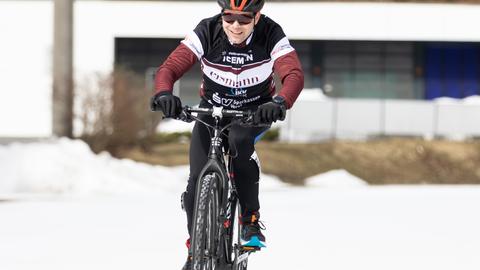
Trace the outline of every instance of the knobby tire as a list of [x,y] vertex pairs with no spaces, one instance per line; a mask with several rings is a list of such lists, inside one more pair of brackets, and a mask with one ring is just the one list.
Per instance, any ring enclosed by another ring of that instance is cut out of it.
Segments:
[[219,241],[219,230],[218,226],[219,214],[219,198],[217,181],[218,179],[214,173],[204,175],[198,184],[197,189],[192,237],[192,262],[193,270],[216,270],[218,265],[217,249]]

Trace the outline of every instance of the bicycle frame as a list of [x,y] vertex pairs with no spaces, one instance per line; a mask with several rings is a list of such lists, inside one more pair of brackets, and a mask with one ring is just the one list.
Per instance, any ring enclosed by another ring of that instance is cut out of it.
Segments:
[[[249,253],[256,250],[250,250],[245,253],[240,251],[238,246],[233,244],[233,239],[235,224],[240,228],[236,220],[235,211],[239,208],[237,195],[234,180],[230,178],[230,158],[224,150],[222,137],[223,131],[230,127],[236,121],[233,121],[224,127],[219,124],[224,115],[231,116],[238,119],[244,119],[249,116],[251,121],[253,114],[249,112],[229,110],[225,110],[221,107],[213,107],[213,110],[204,108],[192,109],[187,107],[183,110],[188,114],[182,114],[181,120],[188,121],[191,116],[187,113],[196,112],[202,114],[210,114],[214,118],[213,131],[207,162],[199,175],[196,188],[195,208],[198,209],[197,201],[197,197],[205,187],[203,180],[206,176],[212,173],[219,178],[213,177],[217,187],[219,201],[218,206],[219,214],[214,227],[219,230],[215,233],[218,237],[218,243],[213,243],[215,254],[208,254],[220,263],[220,268],[239,269],[246,269],[246,262],[245,260]],[[192,231],[192,247],[195,247],[197,240],[195,235]],[[195,224],[197,220],[198,211],[195,209],[193,218]],[[245,261],[243,267],[236,266],[236,262],[241,262]],[[205,239],[202,241],[212,241],[212,239]],[[197,118],[193,117],[193,119],[203,122]],[[202,222],[203,226],[208,223]],[[196,255],[194,254],[194,262]]]

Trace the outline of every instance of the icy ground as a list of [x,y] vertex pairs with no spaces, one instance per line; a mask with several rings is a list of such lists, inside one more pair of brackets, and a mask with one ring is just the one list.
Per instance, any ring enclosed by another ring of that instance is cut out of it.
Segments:
[[[159,270],[180,269],[186,256],[186,250],[183,244],[186,238],[185,218],[180,209],[179,196],[185,185],[187,167],[155,167],[126,160],[116,160],[106,154],[94,155],[83,142],[62,139],[48,142],[0,146],[0,270]],[[309,179],[307,187],[293,187],[282,184],[273,176],[263,176],[261,184],[262,218],[266,224],[267,248],[251,257],[249,269],[256,270],[264,269],[387,270],[471,270],[480,270],[480,186],[392,186],[372,187],[343,171],[333,171]]]

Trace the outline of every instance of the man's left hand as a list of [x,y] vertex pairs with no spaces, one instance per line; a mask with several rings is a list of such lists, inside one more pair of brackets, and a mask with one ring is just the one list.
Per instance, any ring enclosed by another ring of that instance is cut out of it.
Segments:
[[258,124],[258,123],[265,124],[270,124],[279,120],[284,120],[286,115],[286,111],[285,100],[281,97],[277,96],[271,101],[266,103],[259,106],[256,112],[254,122]]

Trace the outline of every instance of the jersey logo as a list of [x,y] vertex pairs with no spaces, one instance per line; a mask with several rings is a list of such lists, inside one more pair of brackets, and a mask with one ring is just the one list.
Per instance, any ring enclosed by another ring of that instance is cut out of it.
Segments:
[[231,88],[230,91],[230,95],[233,96],[238,96],[247,97],[247,90],[242,88]]
[[223,52],[222,54],[223,56],[222,60],[224,63],[228,63],[236,65],[243,65],[248,62],[252,62],[253,60],[253,54],[251,53],[245,54],[247,53],[242,53],[228,52],[228,56],[227,53]]
[[262,97],[259,95],[253,97],[237,100],[230,98],[222,98],[218,92],[216,92],[212,95],[212,99],[215,103],[225,107],[229,107],[233,109],[237,109],[242,107],[246,104],[259,100]]
[[214,93],[212,97],[213,101],[216,103],[226,107],[230,106],[233,101],[233,99],[221,98],[218,93]]
[[215,82],[223,85],[237,88],[254,85],[255,84],[259,82],[260,82],[260,80],[258,76],[249,77],[238,81],[232,80],[234,79],[224,77],[217,73],[212,70],[209,74],[205,74],[211,79]]

